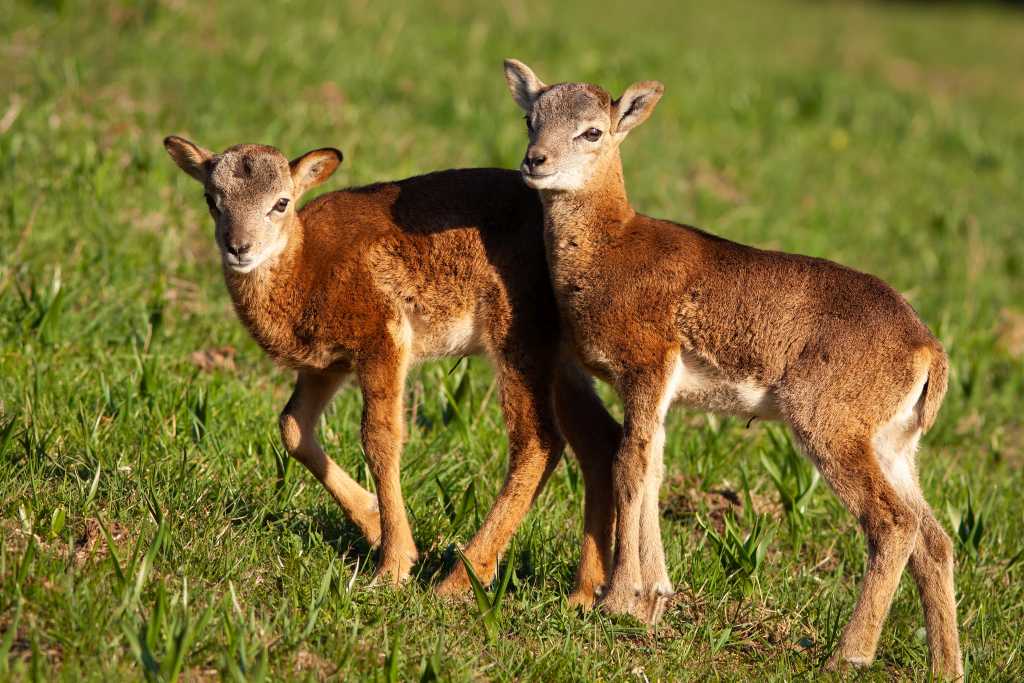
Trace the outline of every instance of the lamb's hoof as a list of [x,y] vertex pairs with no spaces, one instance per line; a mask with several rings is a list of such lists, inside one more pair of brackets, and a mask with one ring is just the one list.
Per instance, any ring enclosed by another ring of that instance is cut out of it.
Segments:
[[595,605],[601,593],[600,588],[578,587],[568,596],[568,605],[579,608],[586,612],[591,610]]
[[471,586],[467,575],[463,567],[459,566],[452,570],[453,571],[434,588],[434,593],[439,597],[448,599],[463,598],[468,596]]
[[670,604],[675,594],[671,587],[659,585],[646,594],[644,607],[648,617],[644,621],[649,624],[654,625],[660,621]]
[[[460,561],[443,580],[434,589],[435,595],[444,598],[459,598],[468,599],[471,594],[471,581],[464,565]],[[489,572],[477,573],[478,577],[486,575],[488,579],[480,579],[485,586],[491,582],[494,572],[493,568]]]
[[933,658],[931,664],[931,671],[933,679],[941,681],[962,681],[964,677],[964,673],[962,661],[962,656],[958,654],[951,657],[940,658]]
[[825,671],[841,673],[849,671],[852,669],[864,669],[871,665],[873,658],[861,656],[842,656],[837,652],[832,655],[823,667]]
[[372,588],[379,587],[385,587],[398,588],[405,584],[409,578],[409,574],[407,571],[405,575],[397,574],[389,570],[382,570],[378,569],[374,574],[368,586]]
[[621,589],[613,587],[599,599],[597,603],[600,609],[611,614],[625,614],[630,615],[642,622],[647,623],[649,615],[641,595],[639,585],[631,588]]
[[380,562],[376,570],[370,583],[370,586],[388,586],[397,588],[404,584],[409,580],[411,573],[411,569],[415,562],[415,557],[402,560],[384,561]]

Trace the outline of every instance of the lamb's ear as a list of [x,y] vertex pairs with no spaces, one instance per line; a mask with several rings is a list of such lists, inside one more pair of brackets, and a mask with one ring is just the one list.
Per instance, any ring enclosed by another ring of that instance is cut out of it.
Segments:
[[321,148],[306,153],[290,162],[290,168],[296,199],[308,190],[319,185],[328,179],[335,171],[343,160],[343,155],[340,150],[333,148]]
[[647,119],[662,96],[664,91],[664,85],[657,81],[643,81],[631,85],[613,105],[613,113],[614,129],[616,134],[623,135]]
[[205,184],[208,178],[210,167],[210,161],[214,154],[186,139],[176,136],[169,136],[164,139],[164,146],[171,157],[180,168],[199,182]]
[[525,112],[529,113],[536,98],[545,87],[543,83],[527,65],[515,59],[505,59],[504,64],[504,70],[506,81],[515,101]]

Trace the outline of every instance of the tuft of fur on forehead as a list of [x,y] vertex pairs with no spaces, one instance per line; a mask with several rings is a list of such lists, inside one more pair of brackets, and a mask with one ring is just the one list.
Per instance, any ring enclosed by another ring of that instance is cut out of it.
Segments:
[[209,185],[220,191],[230,194],[242,190],[252,194],[262,194],[280,190],[290,182],[290,171],[288,161],[278,150],[270,146],[246,144],[234,146],[213,157]]
[[602,88],[593,84],[573,82],[574,83],[559,83],[547,87],[538,98],[535,106],[545,109],[552,109],[567,113],[572,112],[585,112],[588,108],[601,111],[608,111],[611,105],[612,99],[609,93]]

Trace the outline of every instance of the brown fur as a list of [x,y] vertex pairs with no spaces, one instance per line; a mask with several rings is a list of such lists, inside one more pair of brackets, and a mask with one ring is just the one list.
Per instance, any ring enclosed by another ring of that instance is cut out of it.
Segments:
[[[559,322],[544,261],[540,204],[515,172],[492,169],[455,170],[322,195],[298,211],[270,209],[280,197],[297,201],[303,190],[325,180],[337,165],[329,150],[319,150],[289,163],[273,148],[240,145],[215,156],[176,137],[165,143],[178,164],[202,181],[214,204],[228,290],[241,321],[271,357],[297,371],[295,390],[280,419],[285,448],[318,478],[371,543],[380,543],[379,577],[396,583],[408,577],[417,555],[403,503],[398,471],[404,425],[403,384],[410,364],[427,358],[485,353],[495,365],[509,436],[509,471],[497,501],[465,553],[482,579],[492,578],[500,554],[558,462],[564,444],[558,421],[578,456],[586,483],[585,533],[574,601],[589,607],[610,568],[610,541],[614,522],[606,497],[594,494],[610,490],[610,461],[621,430],[594,395],[590,380],[571,363],[561,361]],[[354,375],[365,398],[361,437],[378,495],[365,491],[323,452],[314,435],[319,417],[342,381]],[[460,565],[438,588],[442,594],[466,590],[469,579]],[[224,245],[255,244],[237,259]],[[242,270],[269,253],[253,270]]]
[[923,403],[921,408],[919,426],[925,432],[931,429],[935,421],[947,388],[948,378],[948,360],[943,352],[942,354],[932,354],[928,375]]
[[859,599],[830,665],[870,663],[902,571],[908,560],[924,606],[933,671],[948,678],[962,675],[953,590],[951,544],[919,491],[913,455],[919,435],[932,424],[946,388],[947,361],[942,348],[904,299],[879,279],[821,259],[756,249],[724,240],[694,228],[636,214],[625,192],[618,147],[628,131],[646,119],[662,94],[660,83],[637,83],[615,102],[578,84],[544,86],[522,63],[509,61],[505,71],[514,96],[527,112],[532,134],[522,169],[528,184],[540,189],[545,213],[545,239],[555,293],[568,334],[581,363],[617,388],[625,404],[624,438],[612,472],[617,519],[615,565],[603,606],[656,621],[670,586],[663,564],[656,503],[661,474],[664,411],[673,400],[706,409],[785,421],[843,503],[860,522],[868,541],[869,562]]

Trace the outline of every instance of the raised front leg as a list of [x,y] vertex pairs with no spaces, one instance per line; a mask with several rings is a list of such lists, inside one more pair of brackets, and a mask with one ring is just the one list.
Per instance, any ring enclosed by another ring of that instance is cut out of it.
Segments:
[[615,560],[609,589],[601,600],[601,606],[612,612],[628,613],[645,622],[652,623],[660,616],[661,602],[655,595],[656,589],[671,594],[661,541],[657,504],[657,489],[660,485],[664,442],[664,417],[673,398],[679,374],[678,355],[664,354],[665,362],[661,367],[634,371],[620,385],[625,411],[623,441],[613,466],[613,492],[616,509]]
[[402,396],[408,363],[408,350],[397,343],[382,342],[371,356],[363,358],[358,367],[358,374],[364,401],[362,421],[362,443],[376,487],[380,511],[381,536],[378,568],[375,578],[394,584],[399,584],[407,579],[418,555],[406,514],[400,481],[400,461],[403,438]]
[[[485,521],[464,551],[479,578],[486,583],[494,578],[498,559],[559,461],[565,444],[558,431],[551,404],[550,375],[546,365],[523,368],[506,365],[497,367],[502,394],[502,404],[507,424],[509,447],[509,464],[505,481]],[[468,575],[460,562],[437,588],[438,595],[461,594],[469,589]]]
[[579,564],[573,592],[569,597],[569,602],[587,609],[591,607],[608,582],[612,564],[613,539],[615,531],[615,511],[612,502],[612,464],[622,439],[622,430],[619,424],[611,417],[594,391],[592,381],[573,362],[565,360],[556,374],[555,391],[555,408],[561,430],[578,460],[585,483],[583,537]]
[[278,420],[283,444],[288,453],[310,471],[339,504],[349,519],[358,526],[370,544],[375,545],[379,542],[381,534],[377,498],[362,487],[325,454],[317,440],[316,429],[320,416],[345,377],[341,374],[316,374],[299,372],[292,395]]

